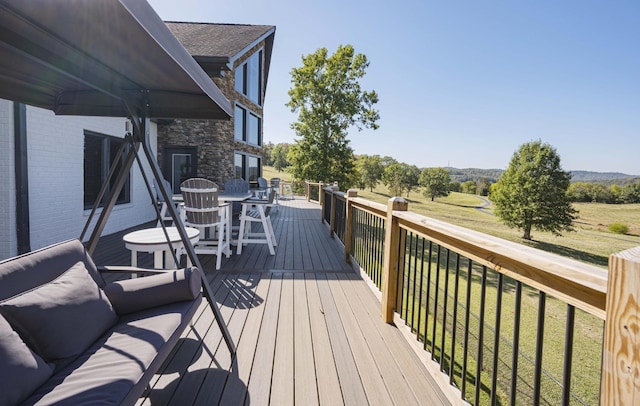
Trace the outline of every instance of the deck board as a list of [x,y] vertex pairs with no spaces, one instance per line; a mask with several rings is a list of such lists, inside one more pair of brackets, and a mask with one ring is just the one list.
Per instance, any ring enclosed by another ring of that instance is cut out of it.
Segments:
[[294,358],[295,404],[312,406],[318,403],[318,393],[316,383],[317,382],[313,348],[308,301],[308,296],[306,290],[305,278],[303,274],[294,274],[293,304],[295,333],[293,346],[294,350],[293,354]]
[[305,283],[312,339],[317,381],[318,397],[319,403],[325,405],[338,405],[343,403],[342,393],[340,387],[336,364],[334,359],[329,335],[319,293],[315,274],[305,274]]
[[[236,358],[232,358],[211,310],[204,302],[194,317],[192,326],[185,331],[177,347],[150,383],[149,388],[138,401],[138,405],[208,405],[225,404],[266,405],[359,405],[374,404],[431,405],[448,404],[447,400],[402,334],[395,326],[383,323],[380,316],[380,302],[367,283],[344,262],[343,246],[330,237],[327,225],[321,223],[319,206],[300,199],[282,201],[280,210],[273,214],[274,231],[278,239],[275,256],[269,255],[267,245],[257,244],[245,247],[242,254],[223,258],[222,271],[215,271],[215,255],[198,256],[225,323],[237,348]],[[122,241],[124,232],[102,238],[94,257],[99,265],[127,265],[131,258]],[[140,255],[140,263],[150,267],[153,257]]]

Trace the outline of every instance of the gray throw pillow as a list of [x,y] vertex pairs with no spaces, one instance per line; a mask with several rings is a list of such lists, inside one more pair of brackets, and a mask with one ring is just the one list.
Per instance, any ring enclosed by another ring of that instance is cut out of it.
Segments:
[[117,313],[122,315],[176,302],[193,300],[200,294],[201,284],[201,274],[198,268],[192,267],[164,273],[143,277],[112,282],[106,285],[104,290]]
[[82,262],[78,262],[53,281],[6,300],[0,303],[0,312],[33,350],[39,354],[45,361],[50,362],[79,355],[117,322],[118,318],[106,295],[90,275]]
[[52,367],[43,361],[42,358],[29,349],[20,337],[11,327],[7,321],[0,315],[0,405],[6,405],[17,404],[27,398],[30,394],[47,380],[52,375],[53,371]]

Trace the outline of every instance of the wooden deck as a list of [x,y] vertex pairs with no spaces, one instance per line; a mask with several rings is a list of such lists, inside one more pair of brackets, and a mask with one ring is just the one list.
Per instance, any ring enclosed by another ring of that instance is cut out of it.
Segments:
[[[300,199],[281,202],[280,210],[272,218],[278,243],[276,256],[270,256],[266,245],[251,245],[239,256],[224,259],[222,272],[214,272],[215,256],[202,256],[201,261],[214,292],[216,301],[237,347],[237,357],[232,359],[209,308],[203,304],[175,351],[151,382],[150,388],[138,402],[142,405],[202,405],[231,404],[312,405],[367,404],[436,405],[449,403],[398,329],[381,321],[380,303],[367,284],[344,262],[342,246],[329,237],[328,227],[320,222],[320,207]],[[119,234],[102,238],[94,257],[98,264],[106,264],[106,258],[126,265],[130,259]]]

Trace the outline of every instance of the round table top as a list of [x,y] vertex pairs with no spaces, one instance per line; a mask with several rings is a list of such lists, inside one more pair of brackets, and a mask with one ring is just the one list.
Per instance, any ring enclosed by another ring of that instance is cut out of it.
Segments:
[[[163,244],[167,242],[165,235],[161,227],[151,228],[138,230],[127,234],[123,236],[123,241],[128,244],[145,245],[154,245]],[[171,243],[177,243],[181,241],[177,227],[167,227],[166,230]],[[198,229],[190,227],[185,227],[189,239],[192,240],[199,237],[200,232]]]

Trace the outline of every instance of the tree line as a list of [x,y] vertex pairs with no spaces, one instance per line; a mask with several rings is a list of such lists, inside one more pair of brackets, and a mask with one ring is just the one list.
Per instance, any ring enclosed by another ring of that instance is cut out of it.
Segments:
[[[368,189],[372,191],[381,183],[387,187],[392,195],[409,197],[411,192],[422,189],[428,198],[446,196],[444,190],[484,196],[489,196],[491,187],[496,181],[490,178],[482,176],[461,182],[452,179],[461,175],[460,171],[453,168],[441,168],[448,172],[449,176],[433,168],[421,168],[401,162],[389,156],[369,155],[354,155],[354,170],[349,179],[349,183],[340,186],[344,188],[356,187],[362,190]],[[567,191],[567,197],[572,202],[588,202],[614,204],[623,204],[640,203],[640,179],[634,183],[626,182],[620,185],[609,180],[605,182],[589,182],[585,181],[571,182]],[[290,165],[288,155],[291,144],[287,143],[266,143],[263,148],[263,164],[274,167],[277,171],[285,171]]]

